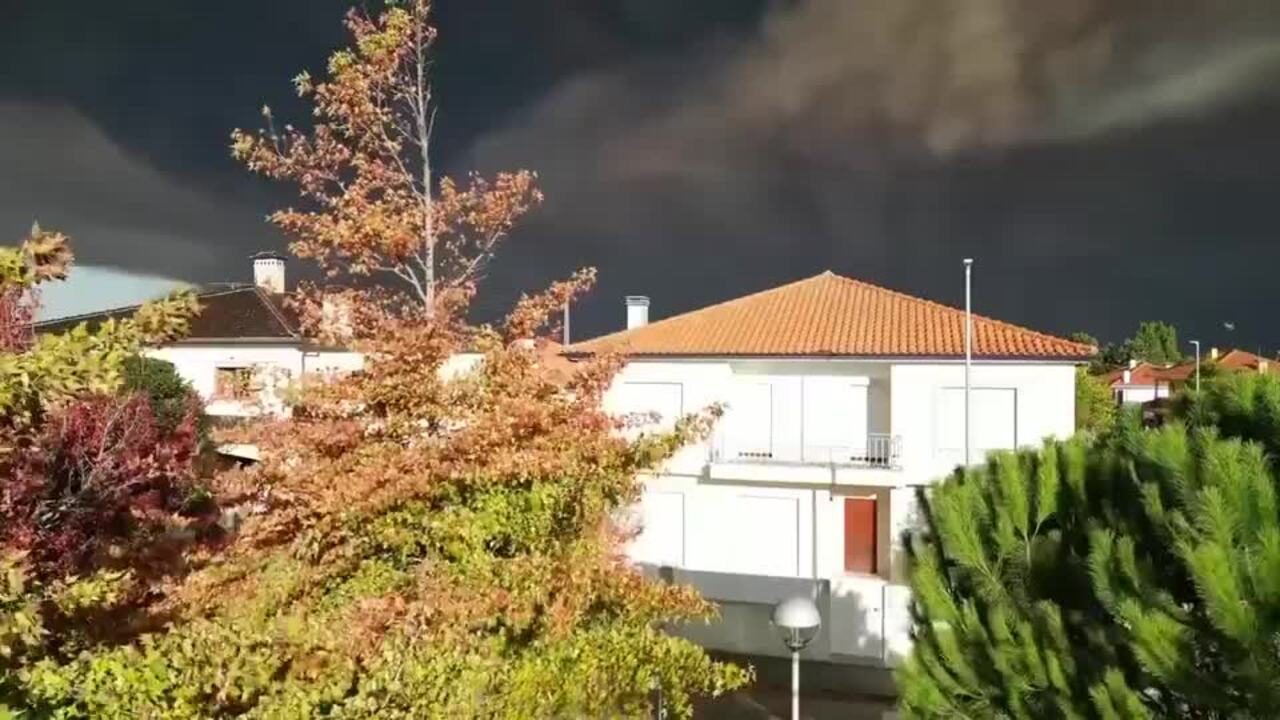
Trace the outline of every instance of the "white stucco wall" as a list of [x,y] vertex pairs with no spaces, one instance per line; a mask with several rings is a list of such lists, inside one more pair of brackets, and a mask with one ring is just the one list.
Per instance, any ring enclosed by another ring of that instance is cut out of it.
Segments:
[[[206,412],[212,416],[237,417],[257,415],[263,412],[279,413],[284,411],[284,395],[291,384],[309,375],[358,370],[363,366],[363,357],[357,353],[342,351],[304,351],[296,345],[276,344],[181,344],[152,349],[147,352],[148,356],[171,362],[179,374],[189,382],[206,403]],[[224,367],[246,367],[254,369],[256,381],[263,386],[258,398],[253,402],[214,398],[216,370]]]
[[[867,385],[867,433],[886,433],[902,439],[901,469],[897,485],[921,485],[945,475],[964,460],[963,445],[954,441],[956,428],[943,428],[944,406],[962,397],[964,374],[963,363],[820,360],[631,361],[621,372],[605,401],[607,410],[621,414],[664,406],[677,396],[675,414],[695,412],[717,403],[725,405],[728,413],[707,445],[687,449],[664,469],[667,474],[702,475],[711,447],[734,433],[736,387],[743,383],[769,383],[772,389],[770,417],[756,420],[771,427],[775,457],[790,459],[806,441],[802,426],[832,422],[827,418],[817,418],[803,408],[806,384],[821,379]],[[1062,363],[996,363],[974,363],[970,384],[975,393],[993,392],[1005,397],[1013,412],[1010,446],[1037,446],[1047,437],[1068,438],[1074,431],[1074,365]],[[975,441],[973,461],[980,460],[984,448]],[[975,426],[984,420],[980,413],[974,416]],[[960,406],[947,406],[953,413]]]
[[[896,363],[891,370],[892,433],[902,436],[904,475],[910,484],[925,484],[946,474],[963,462],[963,446],[951,449],[943,443],[940,417],[946,391],[961,391],[965,383],[963,363]],[[1012,390],[1015,404],[1016,446],[1037,446],[1047,437],[1067,438],[1074,433],[1074,366],[1068,364],[976,363],[971,370],[971,389]],[[974,452],[972,462],[980,462],[982,453]]]
[[[718,625],[687,630],[690,636],[712,647],[729,651],[770,654],[779,650],[767,624],[769,604],[760,598],[779,589],[778,579],[827,581],[824,640],[808,651],[813,658],[884,666],[896,664],[910,650],[910,595],[905,583],[903,532],[919,524],[916,489],[949,473],[963,458],[963,446],[947,447],[943,434],[954,440],[955,428],[940,428],[939,414],[954,413],[955,389],[964,387],[962,363],[818,360],[633,361],[623,371],[606,399],[606,408],[618,413],[679,405],[676,414],[692,412],[717,402],[729,404],[729,415],[709,443],[686,449],[656,476],[646,480],[646,494],[632,517],[641,531],[629,550],[637,563],[684,568],[724,610]],[[710,450],[732,426],[736,384],[766,382],[771,386],[771,410],[758,421],[772,425],[774,453],[783,455],[802,444],[801,422],[830,422],[802,409],[806,384],[816,378],[866,385],[867,432],[900,435],[903,450],[900,469],[845,468],[838,471],[817,465],[709,463]],[[1074,367],[1067,364],[977,363],[972,370],[972,388],[992,391],[998,407],[1009,407],[1007,434],[1011,446],[1039,445],[1046,436],[1067,437],[1074,431]],[[877,501],[877,574],[847,574],[843,568],[843,503],[844,497],[874,497]]]
[[1150,402],[1157,399],[1170,397],[1170,387],[1166,385],[1131,385],[1117,385],[1112,389],[1120,392],[1122,403],[1131,404],[1140,404]]

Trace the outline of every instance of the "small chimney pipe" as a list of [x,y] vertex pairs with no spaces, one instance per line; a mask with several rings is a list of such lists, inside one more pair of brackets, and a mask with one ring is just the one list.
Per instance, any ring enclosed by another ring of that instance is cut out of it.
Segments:
[[649,313],[650,299],[646,296],[626,296],[625,300],[627,311],[627,330],[643,327],[649,323]]

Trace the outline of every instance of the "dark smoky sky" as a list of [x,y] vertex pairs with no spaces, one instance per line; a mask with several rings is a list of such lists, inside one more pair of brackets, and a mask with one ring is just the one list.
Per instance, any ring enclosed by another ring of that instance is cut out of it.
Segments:
[[[1280,6],[1265,0],[988,0],[945,4],[922,0],[438,0],[439,159],[452,174],[524,167],[539,171],[549,201],[507,244],[486,285],[482,313],[585,264],[600,268],[601,286],[575,313],[575,335],[596,334],[621,324],[623,294],[650,294],[656,318],[818,272],[832,270],[953,304],[962,300],[961,258],[975,256],[975,307],[987,314],[1061,334],[1079,329],[1118,340],[1143,319],[1172,320],[1184,337],[1276,353],[1280,340],[1272,318],[1280,229]],[[0,0],[0,236],[18,238],[33,218],[72,233],[82,263],[196,282],[247,278],[249,253],[286,244],[261,218],[291,195],[246,173],[230,160],[226,139],[233,126],[256,127],[264,101],[281,116],[305,117],[288,84],[300,69],[317,69],[342,41],[343,0],[116,0]]]

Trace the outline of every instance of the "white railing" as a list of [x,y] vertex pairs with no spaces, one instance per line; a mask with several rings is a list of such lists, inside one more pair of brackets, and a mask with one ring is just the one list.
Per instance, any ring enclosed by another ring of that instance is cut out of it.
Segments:
[[768,450],[755,450],[734,446],[731,436],[711,445],[710,462],[731,462],[777,464],[821,465],[894,469],[900,466],[902,442],[900,436],[884,434],[869,434],[864,446],[842,446],[806,445],[797,453],[779,453]]

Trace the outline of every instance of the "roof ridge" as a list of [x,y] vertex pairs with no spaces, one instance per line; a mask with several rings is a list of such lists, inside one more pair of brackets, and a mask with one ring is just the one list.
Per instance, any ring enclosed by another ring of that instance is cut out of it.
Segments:
[[[34,323],[35,328],[44,325],[58,323],[65,323],[107,316],[128,311],[138,311],[143,305],[157,300],[150,300],[139,303],[112,307],[94,311],[46,319]],[[196,300],[204,298],[236,293],[256,289],[256,286],[246,284],[242,286],[203,292],[195,292]]]
[[[888,293],[905,300],[944,310],[950,312],[962,314],[966,311],[937,301],[921,297],[866,281],[841,275],[827,271],[836,279],[857,285]],[[1008,322],[976,313],[972,313],[975,320],[982,320],[1002,327],[1032,334],[1038,337],[1058,342],[1064,342],[1084,348],[1091,347],[1075,341],[1028,328]]]
[[291,337],[301,337],[301,332],[291,327],[275,304],[274,300],[268,296],[265,290],[259,286],[253,286],[257,296],[262,303],[267,307],[272,316]]
[[63,316],[41,320],[33,323],[33,327],[37,328],[45,325],[56,324],[60,324],[99,317],[107,316],[132,310],[135,311],[141,308],[144,303],[120,306],[89,312]]
[[571,351],[578,346],[595,343],[620,336],[642,328],[658,327],[676,320],[685,319],[718,309],[724,306],[741,302],[778,292],[798,285],[823,279],[828,276],[840,277],[828,270],[819,274],[789,282],[781,285],[763,289],[741,296],[717,302],[713,304],[674,315],[649,323],[638,328],[626,328],[610,333],[566,346],[566,350]]

